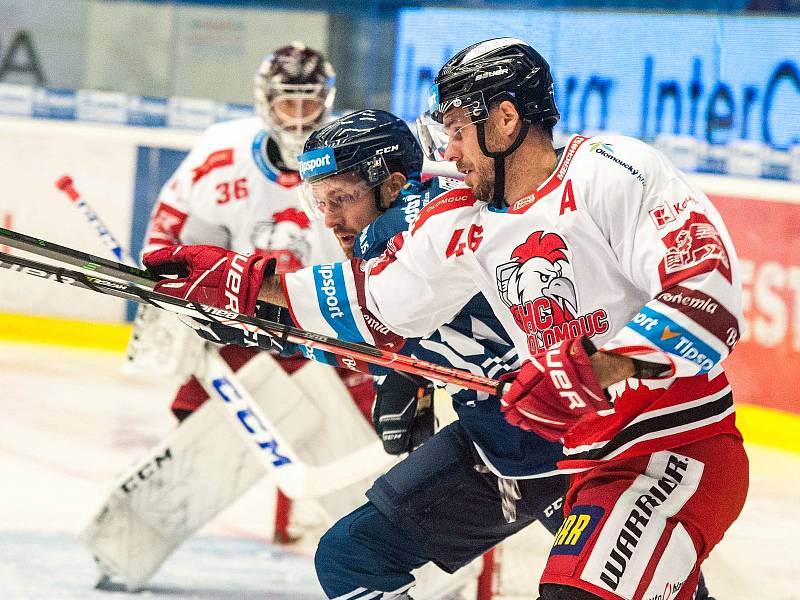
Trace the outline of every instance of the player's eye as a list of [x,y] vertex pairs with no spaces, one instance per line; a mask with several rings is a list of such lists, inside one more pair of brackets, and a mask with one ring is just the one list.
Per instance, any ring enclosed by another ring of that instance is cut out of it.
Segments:
[[334,199],[338,209],[349,204],[353,202],[353,197],[349,194],[338,194]]

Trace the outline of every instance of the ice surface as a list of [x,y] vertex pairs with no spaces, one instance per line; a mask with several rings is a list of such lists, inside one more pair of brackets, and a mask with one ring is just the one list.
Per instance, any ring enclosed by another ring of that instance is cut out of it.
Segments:
[[[0,597],[4,599],[112,599],[128,597],[115,593],[92,591],[96,572],[90,556],[74,537],[100,503],[116,476],[174,426],[167,406],[177,383],[127,379],[118,372],[122,359],[118,354],[15,344],[0,344]],[[144,599],[322,599],[309,555],[270,545],[274,495],[265,481],[176,552],[137,597]],[[800,600],[800,456],[763,447],[747,446],[751,461],[751,490],[743,513],[704,567],[711,590],[718,600]],[[530,570],[540,569],[544,555],[531,562]]]

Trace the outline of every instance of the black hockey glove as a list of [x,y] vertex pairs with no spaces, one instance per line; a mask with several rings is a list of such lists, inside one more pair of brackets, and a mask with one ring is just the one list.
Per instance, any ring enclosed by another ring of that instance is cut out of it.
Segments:
[[[257,347],[263,350],[269,350],[281,353],[286,347],[286,340],[263,333],[256,333],[214,322],[203,321],[187,317],[180,317],[182,321],[193,329],[202,338],[213,343],[225,345],[237,345],[245,347]],[[283,309],[274,305],[262,303],[256,303],[256,317],[276,322],[280,322],[283,313]]]
[[410,452],[421,445],[434,434],[435,426],[435,419],[433,407],[433,385],[426,379],[409,374],[392,371],[378,387],[375,401],[372,411],[372,420],[387,453],[394,455]]

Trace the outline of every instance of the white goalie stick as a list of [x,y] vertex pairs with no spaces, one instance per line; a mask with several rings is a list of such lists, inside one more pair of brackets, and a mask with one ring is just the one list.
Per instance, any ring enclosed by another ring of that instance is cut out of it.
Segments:
[[111,277],[111,279],[34,261],[0,252],[0,267],[140,303],[149,304],[177,314],[241,329],[249,333],[264,335],[328,352],[341,357],[344,364],[354,369],[359,361],[382,366],[470,389],[496,394],[504,389],[501,382],[460,369],[442,366],[375,347],[368,344],[344,341],[298,328],[177,298],[153,291],[152,286],[158,277],[147,271],[104,259],[6,229],[0,228],[0,239],[6,245]]
[[[222,400],[230,417],[240,430],[244,430],[262,462],[269,471],[277,474],[276,481],[287,496],[295,498],[322,496],[372,475],[391,462],[392,457],[384,453],[380,440],[340,459],[320,466],[308,465],[300,460],[252,399],[250,395],[237,381],[230,367],[219,356],[217,360],[208,360],[203,377],[216,397]],[[207,320],[206,311],[217,310],[192,303],[182,307],[182,301],[172,302],[172,298],[122,282],[114,281],[13,256],[0,252],[0,267],[37,277],[77,286],[130,300],[149,303],[176,313]]]

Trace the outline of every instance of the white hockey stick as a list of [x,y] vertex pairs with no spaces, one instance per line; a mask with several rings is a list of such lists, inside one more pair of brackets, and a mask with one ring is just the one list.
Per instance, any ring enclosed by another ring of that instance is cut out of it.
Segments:
[[248,441],[268,471],[273,473],[278,486],[289,498],[312,498],[322,496],[349,486],[363,479],[374,475],[395,462],[395,457],[385,453],[379,439],[343,457],[321,465],[304,464],[246,390],[237,380],[232,370],[213,348],[207,353],[205,368],[195,375],[210,395],[222,401],[232,422]]

